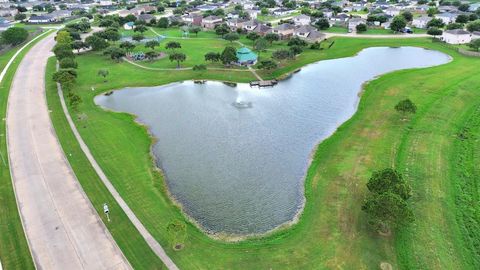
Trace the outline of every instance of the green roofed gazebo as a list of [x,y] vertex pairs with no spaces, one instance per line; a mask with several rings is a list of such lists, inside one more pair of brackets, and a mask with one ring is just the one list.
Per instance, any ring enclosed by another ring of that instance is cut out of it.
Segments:
[[244,47],[237,49],[236,55],[238,59],[237,63],[240,65],[254,65],[257,61],[258,56],[249,49],[245,47]]

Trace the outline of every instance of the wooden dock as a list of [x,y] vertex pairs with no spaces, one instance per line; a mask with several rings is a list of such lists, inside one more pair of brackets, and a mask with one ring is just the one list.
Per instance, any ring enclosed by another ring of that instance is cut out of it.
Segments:
[[279,82],[276,80],[264,80],[260,81],[251,81],[250,84],[251,87],[255,86],[262,87],[271,87],[277,84]]

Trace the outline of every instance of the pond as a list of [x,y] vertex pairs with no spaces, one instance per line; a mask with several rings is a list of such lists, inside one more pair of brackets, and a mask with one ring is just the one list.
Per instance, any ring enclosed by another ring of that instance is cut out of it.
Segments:
[[218,82],[207,82],[199,85],[189,81],[154,87],[129,88],[118,91],[109,96],[102,95],[95,98],[95,103],[108,109],[137,115],[140,122],[146,124],[157,141],[152,148],[158,165],[164,172],[169,190],[176,200],[183,205],[184,211],[209,233],[223,233],[235,236],[264,233],[294,219],[304,207],[304,178],[308,168],[310,155],[317,144],[329,136],[356,111],[359,100],[359,92],[363,83],[385,73],[402,69],[428,67],[450,62],[448,55],[435,51],[412,47],[391,48],[385,47],[367,48],[354,57],[322,61],[306,66],[298,73],[270,88],[251,88],[248,84],[228,85]]

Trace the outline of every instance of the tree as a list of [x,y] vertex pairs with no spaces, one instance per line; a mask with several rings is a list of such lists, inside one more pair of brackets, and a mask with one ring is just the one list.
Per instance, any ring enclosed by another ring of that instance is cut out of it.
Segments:
[[278,66],[276,62],[272,60],[261,60],[259,66],[260,69],[271,70],[277,68]]
[[410,113],[414,114],[416,111],[416,106],[410,99],[406,99],[401,101],[393,108],[399,112],[405,115],[405,114]]
[[18,11],[18,12],[22,13],[23,12],[27,12],[27,8],[23,6],[18,6],[16,7]]
[[162,28],[168,28],[169,26],[169,22],[168,18],[164,17],[163,17],[159,19],[157,23],[157,27]]
[[444,23],[441,19],[435,18],[434,18],[428,22],[427,25],[428,28],[433,27],[441,28],[444,27],[445,24]]
[[201,28],[197,26],[194,26],[190,27],[190,32],[194,33],[197,38],[199,32],[201,32]]
[[234,32],[233,32],[226,34],[224,37],[224,39],[231,42],[235,41],[239,39],[239,34]]
[[318,19],[315,23],[315,27],[320,30],[324,30],[329,28],[330,27],[330,23],[329,23],[328,19],[324,18],[322,18]]
[[128,41],[125,41],[121,43],[119,47],[123,49],[127,52],[128,52],[132,51],[135,47],[136,46],[132,43]]
[[182,53],[176,52],[175,52],[171,54],[170,53],[169,58],[171,62],[176,61],[177,63],[177,68],[180,68],[180,62],[182,62],[186,60],[186,55]]
[[76,111],[78,107],[78,106],[82,101],[81,97],[74,93],[70,91],[67,94],[68,103],[71,108]]
[[215,30],[216,34],[221,36],[224,37],[224,35],[225,35],[230,32],[230,29],[227,24],[220,24],[215,26]]
[[72,46],[69,44],[65,44],[59,43],[54,46],[53,51],[57,59],[60,60],[64,58],[74,58],[74,54],[72,51]]
[[151,50],[153,51],[149,51],[145,53],[145,57],[149,60],[151,61],[159,56],[159,53],[155,51]]
[[250,40],[254,43],[255,43],[255,42],[259,37],[260,39],[260,35],[258,33],[254,32],[251,32],[247,34],[246,37],[246,38]]
[[435,38],[437,36],[438,36],[442,35],[443,31],[440,29],[436,27],[431,27],[427,30],[427,34],[430,35],[431,35]]
[[54,81],[61,84],[64,90],[66,90],[71,89],[71,88],[75,82],[76,76],[77,78],[77,73],[72,69],[60,69],[60,70],[54,73],[52,77]]
[[263,51],[267,48],[268,44],[268,41],[264,38],[260,38],[256,40],[254,45],[254,49],[259,52]]
[[104,39],[98,36],[94,35],[87,37],[85,41],[88,46],[92,48],[93,51],[99,51],[104,49],[108,47],[108,42]]
[[138,32],[143,33],[147,31],[148,30],[146,26],[142,25],[138,25],[134,28],[134,32]]
[[27,16],[25,14],[21,13],[17,13],[14,17],[15,20],[17,21],[21,21],[25,20]]
[[217,62],[220,61],[221,55],[220,57],[220,53],[213,52],[209,52],[203,57],[205,57],[205,61]]
[[76,51],[79,53],[81,49],[85,49],[89,47],[85,42],[79,40],[72,42],[72,49],[78,50]]
[[308,45],[306,41],[296,36],[292,38],[291,38],[287,44],[289,46],[297,46],[304,47]]
[[25,41],[28,37],[28,31],[23,28],[15,27],[11,27],[4,31],[0,35],[2,43],[14,46],[19,44]]
[[137,41],[135,42],[139,42],[141,41],[145,38],[143,34],[139,33],[137,33],[132,36],[132,40]]
[[175,51],[175,49],[177,49],[181,48],[181,44],[178,42],[174,41],[170,41],[166,44],[165,48],[168,49],[172,49],[170,50]]
[[63,30],[58,32],[56,37],[55,38],[57,44],[66,44],[71,45],[73,40],[69,32]]
[[64,58],[59,61],[59,65],[61,69],[77,68],[78,65],[77,65],[76,61],[72,58]]
[[435,7],[430,7],[427,11],[428,16],[431,17],[432,17],[440,11]]
[[466,4],[461,4],[458,8],[458,10],[464,12],[468,12],[470,7],[470,5],[465,3]]
[[447,30],[462,29],[463,29],[463,24],[459,23],[451,23],[447,25],[446,28]]
[[480,39],[475,39],[473,40],[467,45],[471,48],[477,51],[479,51],[480,49]]
[[303,52],[303,48],[299,46],[291,46],[290,49],[291,53],[295,56],[301,54]]
[[270,43],[270,46],[274,41],[278,41],[279,39],[279,35],[275,33],[269,33],[267,34],[266,34],[264,38],[266,38],[264,39]]
[[104,82],[107,82],[106,78],[109,74],[109,71],[106,69],[100,69],[99,71],[98,69],[97,75],[102,77],[104,78]]
[[404,17],[402,16],[397,16],[395,17],[394,17],[391,23],[390,27],[394,32],[398,32],[402,30],[406,27],[407,23]]
[[282,60],[294,58],[294,53],[293,55],[292,51],[284,49],[280,49],[273,52],[272,55],[273,58],[281,61]]
[[464,14],[460,14],[460,16],[459,14],[455,20],[456,23],[464,24],[469,22],[469,16]]
[[111,46],[110,46],[102,53],[105,55],[111,56],[110,57],[111,59],[116,61],[117,62],[123,57],[125,56],[125,51],[122,49],[117,47]]
[[359,33],[367,31],[367,25],[362,23],[358,24],[356,27],[356,31]]
[[368,182],[367,187],[370,192],[367,197],[361,209],[366,212],[369,219],[369,223],[377,230],[385,232],[391,229],[394,229],[400,226],[406,225],[414,221],[414,217],[413,213],[406,201],[411,197],[411,187],[396,170],[389,168],[383,170],[374,172]]
[[370,192],[377,193],[391,192],[399,196],[405,200],[410,199],[412,191],[410,186],[404,179],[402,175],[395,170],[390,168],[387,168],[382,170],[373,172],[367,184],[367,187]]
[[229,65],[234,62],[238,61],[238,59],[236,55],[236,50],[234,47],[228,46],[222,51],[220,58],[223,64],[225,65]]
[[412,21],[413,17],[413,14],[409,11],[405,11],[401,13],[401,15],[405,20],[409,22]]
[[467,27],[467,30],[471,32],[480,31],[480,20],[476,20],[474,21],[473,21],[467,24],[466,29]]
[[369,223],[375,230],[385,232],[408,224],[414,221],[414,216],[413,212],[405,200],[404,200],[399,196],[391,192],[381,193],[382,194],[375,193],[368,196],[362,208],[367,214],[369,219]]
[[159,42],[155,40],[149,40],[151,41],[147,41],[145,44],[146,49],[147,48],[151,48],[153,51],[156,46],[159,46]]
[[314,41],[314,43],[310,45],[310,49],[314,50],[318,50],[322,49],[321,46],[321,42],[316,41],[315,43]]

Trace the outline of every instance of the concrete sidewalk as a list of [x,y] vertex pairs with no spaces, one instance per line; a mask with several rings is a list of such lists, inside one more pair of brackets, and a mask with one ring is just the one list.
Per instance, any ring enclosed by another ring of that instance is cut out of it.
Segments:
[[44,75],[48,57],[52,55],[51,50],[55,44],[52,34],[38,43],[27,53],[16,72],[9,95],[7,114],[7,134],[10,166],[12,178],[21,218],[34,261],[38,269],[130,269],[131,267],[114,241],[84,193],[66,159],[57,138],[49,116],[45,95],[45,80]]

